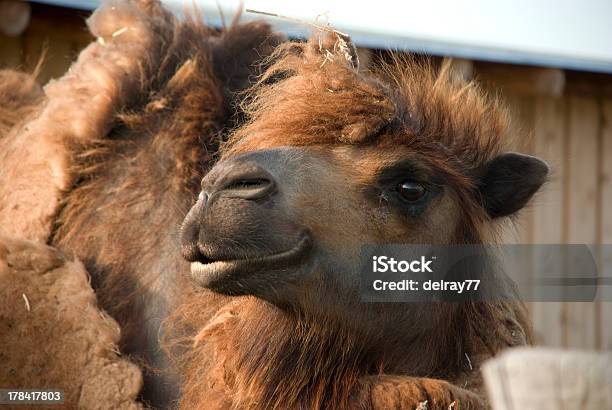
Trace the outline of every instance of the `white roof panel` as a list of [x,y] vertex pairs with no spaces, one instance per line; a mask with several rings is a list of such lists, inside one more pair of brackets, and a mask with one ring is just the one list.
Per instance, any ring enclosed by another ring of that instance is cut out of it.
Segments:
[[[296,23],[292,19],[329,25],[352,36],[356,44],[368,47],[406,50],[467,58],[558,67],[612,73],[612,0],[406,0],[402,1],[378,0],[369,2],[352,0],[242,0],[161,0],[168,6],[179,13],[196,5],[211,24],[220,24],[220,9],[228,20],[242,3],[244,8],[285,16],[290,19],[245,13],[244,19],[264,18],[289,35],[306,36],[311,30],[304,24]],[[84,8],[94,8],[99,0],[44,0],[40,2]]]

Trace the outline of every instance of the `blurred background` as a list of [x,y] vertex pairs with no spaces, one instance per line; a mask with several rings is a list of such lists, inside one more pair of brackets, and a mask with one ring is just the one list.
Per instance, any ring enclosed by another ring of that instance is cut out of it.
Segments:
[[[308,37],[309,24],[328,25],[351,35],[358,47],[362,69],[366,69],[373,56],[391,50],[432,56],[436,62],[448,57],[466,79],[475,79],[504,98],[513,112],[513,134],[528,136],[518,150],[540,156],[551,164],[553,171],[551,182],[514,224],[516,229],[505,236],[508,243],[561,243],[612,244],[612,0],[467,0],[463,1],[443,0],[394,2],[389,0],[363,2],[310,0],[303,2],[266,0],[252,1],[167,0],[162,2],[180,15],[195,5],[210,25],[220,26],[231,19],[242,8],[242,19],[266,19],[290,37]],[[48,0],[35,2],[0,0],[0,68],[18,68],[37,73],[41,84],[63,75],[80,50],[93,40],[84,21],[99,2],[95,0]],[[541,302],[529,304],[538,343],[549,346],[612,350],[612,302],[597,301],[577,303]],[[612,278],[612,260],[599,259],[601,278]]]

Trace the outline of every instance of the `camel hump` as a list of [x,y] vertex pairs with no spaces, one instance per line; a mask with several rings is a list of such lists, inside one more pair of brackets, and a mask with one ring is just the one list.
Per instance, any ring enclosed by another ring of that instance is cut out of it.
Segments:
[[[116,112],[135,98],[139,89],[139,75],[144,61],[149,61],[151,50],[156,50],[170,40],[161,34],[171,15],[163,11],[157,2],[131,0],[119,3],[108,2],[91,17],[90,26],[94,34],[100,34],[97,40],[84,49],[65,75],[44,85],[44,101],[31,117],[19,122],[23,125],[0,139],[0,163],[5,171],[0,176],[0,195],[3,199],[0,205],[0,229],[6,234],[15,234],[29,239],[47,242],[51,231],[54,217],[58,211],[63,193],[73,185],[73,176],[70,171],[73,146],[91,143],[104,137],[112,127]],[[36,103],[28,102],[42,100],[43,91],[27,75],[9,71],[0,76],[0,100],[15,100],[14,107],[0,113],[2,129],[13,128],[19,118],[14,119],[20,112]],[[104,38],[113,27],[101,28],[103,22],[121,12],[130,17],[120,20],[128,25]],[[138,41],[128,41],[134,30],[139,36]]]

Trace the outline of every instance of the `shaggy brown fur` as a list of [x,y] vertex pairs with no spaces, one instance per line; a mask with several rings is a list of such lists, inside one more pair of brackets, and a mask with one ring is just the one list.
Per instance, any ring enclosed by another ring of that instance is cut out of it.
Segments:
[[[278,146],[343,145],[371,146],[384,151],[399,145],[419,153],[437,169],[443,172],[450,184],[458,188],[460,199],[468,211],[464,214],[471,219],[464,225],[478,228],[489,219],[473,194],[482,165],[514,144],[518,136],[507,135],[508,115],[500,100],[489,95],[473,82],[467,83],[446,64],[436,71],[428,61],[418,62],[407,57],[396,56],[393,63],[383,63],[374,75],[363,75],[348,64],[341,53],[327,54],[321,50],[333,49],[338,39],[333,35],[314,39],[307,43],[287,43],[277,49],[273,58],[275,62],[250,92],[243,107],[250,117],[248,124],[237,131],[226,144],[224,155],[229,156],[244,152]],[[479,230],[471,234],[476,238],[496,232]]]
[[[49,239],[54,217],[57,213],[62,192],[69,189],[75,180],[68,171],[75,146],[86,144],[105,135],[112,126],[116,110],[133,101],[140,77],[147,69],[151,53],[156,54],[164,38],[155,27],[172,18],[170,14],[162,10],[155,1],[144,1],[114,2],[110,1],[89,20],[92,33],[101,39],[85,48],[66,76],[45,85],[45,97],[36,116],[20,127],[14,127],[10,134],[0,140],[0,223],[0,229],[5,233],[45,242]],[[17,105],[29,105],[26,98]],[[127,26],[121,35],[112,35]]]
[[96,298],[89,284],[89,276],[80,262],[70,261],[53,248],[27,241],[0,236],[0,364],[0,388],[63,389],[65,394],[64,408],[109,409],[137,409],[142,407],[135,400],[142,385],[142,375],[137,367],[118,355],[119,327],[115,321],[97,308]]
[[[129,82],[121,90],[131,97],[123,105],[114,104],[118,112],[109,132],[95,133],[92,138],[72,151],[75,159],[69,172],[76,185],[66,196],[52,243],[83,260],[92,275],[92,281],[101,304],[122,326],[121,350],[138,359],[146,369],[144,399],[155,406],[167,407],[178,393],[178,387],[158,343],[161,322],[185,294],[184,274],[189,267],[181,258],[177,239],[178,228],[197,191],[201,177],[210,166],[225,130],[241,119],[234,106],[236,94],[249,85],[251,77],[258,75],[256,61],[269,54],[280,40],[265,23],[240,25],[235,22],[223,31],[213,30],[195,20],[178,21],[161,11],[157,2],[144,2],[155,17],[139,17],[147,28],[147,34],[155,37],[155,45],[148,46],[143,56],[136,56],[130,62],[138,65],[138,72],[129,74]],[[115,11],[119,22],[99,10],[89,22],[95,28],[107,25],[131,27],[134,23],[126,19],[124,5],[117,3]],[[131,39],[133,47],[141,48],[141,40]]]
[[[382,355],[377,347],[370,344],[372,336],[353,332],[336,323],[281,310],[263,301],[250,297],[226,299],[205,292],[197,294],[190,303],[185,303],[172,319],[172,327],[180,334],[192,336],[180,340],[189,351],[180,357],[183,368],[184,383],[180,403],[183,409],[210,407],[214,408],[309,409],[342,408],[385,409],[390,408],[413,409],[416,403],[428,400],[431,409],[443,409],[454,400],[458,400],[463,408],[479,408],[484,392],[479,367],[484,361],[505,348],[525,344],[529,330],[524,311],[520,306],[504,305],[498,306],[470,305],[456,311],[444,306],[432,307],[427,320],[434,320],[438,327],[437,332],[418,336],[421,340],[406,340],[401,350],[407,357],[399,357],[397,352],[389,351]],[[399,362],[410,362],[411,374],[405,375],[394,370]],[[468,390],[480,395],[471,395]]]
[[[191,351],[182,357],[184,384],[181,405],[185,409],[207,406],[222,408],[411,408],[427,400],[430,409],[443,409],[456,400],[458,408],[482,408],[482,383],[478,369],[482,362],[506,347],[524,344],[530,339],[530,326],[522,305],[484,303],[440,304],[421,307],[422,320],[438,325],[427,333],[414,335],[412,340],[381,340],[379,335],[346,326],[329,317],[273,305],[253,297],[226,298],[203,292],[181,307],[170,322],[178,334],[192,335],[183,340]],[[250,117],[248,123],[233,134],[223,153],[224,159],[257,150],[284,146],[313,147],[361,146],[364,158],[357,159],[363,174],[369,175],[387,158],[400,152],[413,152],[442,174],[458,197],[462,212],[454,241],[460,243],[476,243],[493,240],[498,226],[491,220],[476,193],[483,166],[503,150],[506,127],[506,113],[502,106],[472,83],[465,84],[445,66],[435,73],[431,66],[400,59],[375,75],[359,73],[347,58],[342,37],[331,35],[313,39],[307,43],[288,43],[280,47],[273,57],[275,61],[249,95],[245,108]],[[382,312],[391,315],[396,307],[381,307]]]
[[29,118],[37,109],[44,97],[44,93],[42,89],[35,79],[35,75],[31,75],[10,70],[0,70],[0,139],[9,133],[10,130],[20,122],[26,122]]
[[[135,15],[152,17],[150,4],[123,2],[121,7],[126,18],[132,17],[130,33],[110,39],[118,27],[94,27],[94,33],[107,41],[89,45],[67,75],[47,85],[44,93],[31,75],[2,70],[0,79],[0,231],[45,243],[49,240],[63,191],[73,183],[67,169],[75,146],[106,133],[115,109],[132,98],[128,93],[136,72],[142,68],[143,50],[155,45],[151,35]],[[0,305],[2,372],[0,382],[2,388],[61,388],[66,392],[65,405],[69,407],[90,408],[141,408],[136,399],[142,385],[142,376],[138,368],[124,359],[117,358],[119,329],[116,323],[97,308],[94,294],[89,283],[90,278],[80,262],[70,261],[53,249],[23,241],[4,238],[0,242]],[[110,6],[100,11],[112,19],[115,9]],[[134,44],[123,40],[135,35],[142,43]]]
[[[183,295],[183,274],[188,268],[180,256],[176,232],[194,195],[203,172],[209,167],[225,129],[241,120],[234,106],[236,94],[249,85],[251,77],[259,72],[255,62],[270,53],[280,39],[263,23],[239,25],[235,21],[224,31],[212,30],[194,19],[179,22],[155,0],[106,1],[87,22],[97,41],[85,49],[65,76],[45,86],[45,94],[29,79],[21,89],[14,82],[23,75],[4,71],[0,97],[10,112],[3,113],[0,146],[0,228],[3,232],[58,245],[67,253],[83,259],[92,276],[92,281],[101,305],[119,321],[122,327],[121,350],[136,357],[147,369],[144,399],[154,405],[166,408],[179,391],[158,344],[160,322]],[[20,126],[16,118],[31,112],[31,120]]]

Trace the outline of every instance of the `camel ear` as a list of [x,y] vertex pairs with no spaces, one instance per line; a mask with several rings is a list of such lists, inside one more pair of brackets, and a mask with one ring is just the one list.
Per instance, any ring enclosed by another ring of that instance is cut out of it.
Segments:
[[532,156],[515,153],[506,153],[498,156],[487,163],[481,177],[479,189],[483,204],[491,218],[508,216],[518,211],[525,206],[546,180],[549,170],[548,165],[540,159]]

